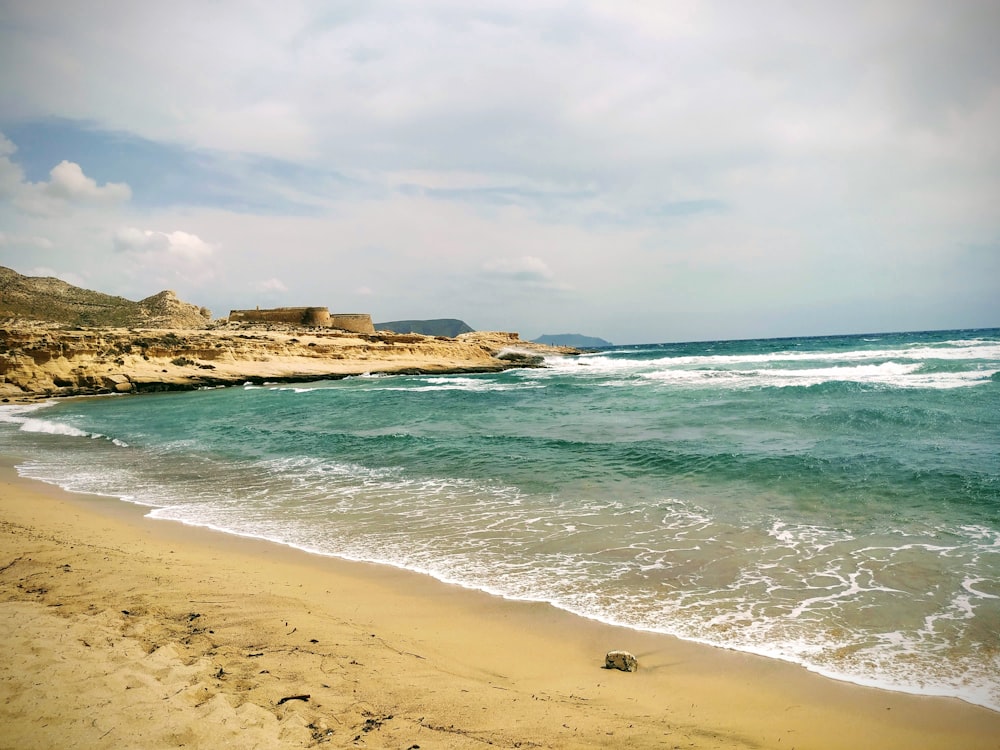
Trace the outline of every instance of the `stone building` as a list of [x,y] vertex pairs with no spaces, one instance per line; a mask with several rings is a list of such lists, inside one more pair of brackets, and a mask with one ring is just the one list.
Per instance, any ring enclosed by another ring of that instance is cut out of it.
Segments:
[[375,334],[375,329],[370,314],[330,313],[327,307],[282,307],[282,308],[243,310],[232,310],[229,315],[229,322],[266,323],[280,323],[308,327],[332,328],[356,333]]

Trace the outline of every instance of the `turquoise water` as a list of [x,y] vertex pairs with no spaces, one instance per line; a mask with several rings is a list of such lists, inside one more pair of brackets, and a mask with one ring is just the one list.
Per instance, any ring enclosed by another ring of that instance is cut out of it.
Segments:
[[897,690],[955,696],[1000,711],[1000,329],[639,346],[547,360],[547,368],[471,376],[398,376],[77,401],[0,410],[0,445],[23,458],[20,473],[67,487],[148,505],[153,516],[272,540],[311,552],[392,564],[507,597],[544,601],[587,617],[793,661],[830,676]]

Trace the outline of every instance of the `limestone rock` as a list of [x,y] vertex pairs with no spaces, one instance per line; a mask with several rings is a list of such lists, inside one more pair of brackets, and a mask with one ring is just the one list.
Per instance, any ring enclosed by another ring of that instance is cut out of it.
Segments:
[[102,385],[109,390],[118,393],[127,393],[133,391],[133,384],[127,375],[116,373],[114,374],[104,375],[102,379]]
[[185,328],[196,329],[205,327],[210,321],[211,315],[207,308],[201,308],[196,305],[179,300],[174,292],[170,290],[165,290],[142,300],[137,304],[142,314],[138,322],[142,325],[150,327],[167,328]]
[[632,654],[626,651],[620,650],[616,650],[607,652],[605,662],[605,669],[615,669],[627,672],[637,672],[638,664],[636,657]]
[[[178,390],[262,382],[289,382],[343,377],[373,372],[418,374],[496,372],[514,367],[537,366],[533,361],[496,359],[496,350],[476,340],[390,333],[358,334],[336,329],[250,327],[245,324],[182,329],[176,328],[67,327],[56,323],[20,319],[0,321],[0,398],[24,400],[62,396]],[[164,293],[149,302],[152,308],[168,310],[176,302],[172,294]],[[516,345],[528,351],[548,351],[525,341]],[[504,334],[498,338],[507,347],[517,334]]]

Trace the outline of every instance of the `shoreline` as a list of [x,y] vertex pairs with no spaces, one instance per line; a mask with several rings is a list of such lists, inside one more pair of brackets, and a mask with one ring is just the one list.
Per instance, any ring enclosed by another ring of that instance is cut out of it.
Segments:
[[[501,592],[440,578],[432,573],[385,561],[356,558],[313,550],[263,536],[237,532],[215,526],[159,517],[152,514],[161,506],[147,505],[110,495],[100,496],[102,500],[113,500],[123,504],[126,508],[106,507],[101,511],[117,516],[142,518],[211,534],[237,538],[251,543],[282,548],[292,555],[303,555],[311,559],[332,561],[336,564],[353,565],[394,570],[402,576],[415,576],[432,582],[428,585],[438,585],[461,590],[476,596],[485,596],[518,605],[550,608],[568,617],[626,633],[673,640],[699,648],[779,662],[805,671],[821,678],[853,686],[892,694],[896,693],[915,697],[953,700],[1000,715],[1000,709],[955,695],[916,688],[894,687],[847,673],[828,672],[796,660],[769,653],[765,649],[747,650],[613,621],[564,608],[551,601],[508,596]],[[22,481],[49,483],[29,477],[21,477]],[[86,494],[78,493],[52,485],[55,489],[73,494]]]
[[[508,600],[393,567],[324,557],[263,541],[144,517],[149,509],[115,499],[71,494],[49,484],[19,478],[10,457],[0,461],[2,628],[0,670],[0,747],[45,747],[63,743],[68,733],[86,747],[203,747],[224,745],[238,733],[242,747],[383,747],[480,747],[485,741],[503,747],[770,747],[995,748],[1000,734],[1000,713],[952,699],[899,693],[833,680],[790,663],[598,623],[543,604]],[[639,656],[640,671],[631,674],[601,669],[606,650],[626,649]],[[50,704],[44,723],[31,714]],[[63,689],[65,682],[82,685],[77,694]]]
[[521,340],[517,333],[477,331],[452,338],[387,332],[358,334],[332,329],[312,329],[288,326],[231,325],[197,329],[169,329],[63,328],[35,321],[0,323],[0,402],[25,403],[56,397],[185,391],[246,384],[306,382],[368,374],[477,374],[540,366],[545,355],[578,355],[576,348],[543,345]]
[[[383,560],[334,554],[293,544],[282,540],[252,533],[244,533],[212,525],[160,517],[155,512],[162,507],[124,499],[116,495],[101,496],[101,501],[114,500],[112,505],[102,505],[100,512],[158,521],[163,521],[189,529],[243,539],[253,543],[278,547],[309,558],[327,559],[350,565],[389,567],[404,573],[430,579],[443,586],[454,586],[466,591],[498,598],[515,603],[551,607],[569,616],[630,633],[648,634],[654,637],[672,638],[701,647],[782,662],[823,678],[859,687],[919,697],[953,699],[1000,715],[1000,709],[986,702],[977,701],[974,693],[959,694],[921,687],[915,684],[895,685],[857,674],[824,670],[805,661],[773,653],[763,648],[745,648],[673,634],[664,630],[648,629],[560,606],[557,602],[544,599],[529,599],[508,596],[501,591],[440,577],[431,572]],[[92,398],[110,398],[112,394],[95,394],[88,396],[76,396],[19,404],[0,405],[0,416],[6,408],[33,410],[67,401]],[[55,482],[21,475],[21,481],[40,483],[75,497],[88,496],[81,491],[61,488]],[[4,456],[0,451],[0,466],[4,465]],[[89,437],[107,438],[102,434]]]

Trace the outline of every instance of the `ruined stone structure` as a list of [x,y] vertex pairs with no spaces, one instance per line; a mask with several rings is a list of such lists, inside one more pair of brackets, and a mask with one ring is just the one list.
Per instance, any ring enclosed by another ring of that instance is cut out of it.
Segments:
[[356,333],[371,334],[376,334],[370,314],[359,314],[338,313],[334,314],[329,314],[329,327]]
[[229,322],[268,323],[281,323],[309,327],[333,328],[361,334],[374,334],[375,330],[370,314],[330,313],[327,307],[285,307],[269,309],[241,310],[230,311]]

